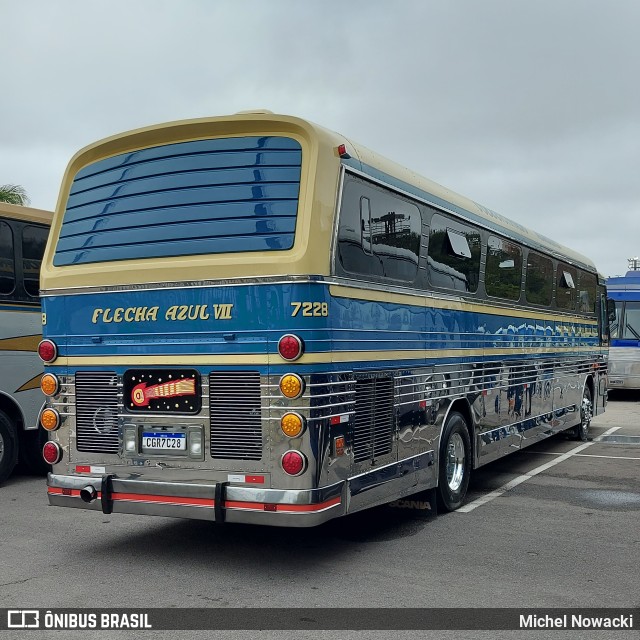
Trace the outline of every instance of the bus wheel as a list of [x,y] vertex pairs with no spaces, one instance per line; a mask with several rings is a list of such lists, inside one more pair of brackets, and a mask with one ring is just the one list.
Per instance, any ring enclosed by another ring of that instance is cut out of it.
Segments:
[[440,447],[438,479],[438,502],[441,509],[448,511],[454,511],[463,504],[468,487],[471,469],[471,450],[469,434],[464,417],[460,413],[454,412],[449,415],[444,428]]
[[18,441],[16,429],[13,423],[6,414],[0,411],[0,485],[7,479],[17,463],[18,453]]
[[587,384],[585,384],[582,401],[580,409],[580,424],[575,427],[575,435],[577,439],[585,442],[588,440],[588,436],[590,424],[593,414],[593,407],[592,396],[590,388]]

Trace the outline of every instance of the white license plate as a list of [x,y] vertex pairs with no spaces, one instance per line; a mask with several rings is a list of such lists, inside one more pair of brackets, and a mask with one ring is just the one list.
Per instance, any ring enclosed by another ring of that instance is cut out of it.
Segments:
[[182,433],[156,432],[143,432],[142,437],[142,446],[143,450],[166,451],[185,451],[187,446],[186,439],[186,434]]

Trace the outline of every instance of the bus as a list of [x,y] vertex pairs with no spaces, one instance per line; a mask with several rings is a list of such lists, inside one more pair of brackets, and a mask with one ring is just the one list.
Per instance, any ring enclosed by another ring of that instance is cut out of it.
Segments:
[[633,258],[629,260],[629,269],[625,276],[607,277],[607,286],[610,319],[609,386],[610,390],[619,389],[640,389],[640,264],[637,258]]
[[42,448],[48,436],[47,432],[39,428],[39,411],[44,403],[39,382],[44,368],[36,350],[41,339],[41,313],[39,297],[39,271],[53,212],[4,203],[0,203],[0,484],[8,478],[20,458],[32,471],[43,472],[48,468],[43,461]]
[[592,261],[321,126],[293,116],[255,112],[161,124],[110,137],[78,151],[67,167],[42,268],[44,392],[48,399],[40,420],[51,433],[42,453],[53,468],[47,487],[50,505],[100,511],[182,517],[224,522],[304,527],[426,491],[447,511],[463,505],[472,470],[564,430],[586,439],[592,416],[605,411],[607,383],[607,321],[605,285]]

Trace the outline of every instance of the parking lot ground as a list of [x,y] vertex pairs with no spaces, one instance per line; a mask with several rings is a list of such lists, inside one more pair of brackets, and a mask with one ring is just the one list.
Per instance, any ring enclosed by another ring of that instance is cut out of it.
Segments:
[[[501,494],[471,510],[433,516],[419,510],[380,507],[311,529],[281,529],[135,516],[48,507],[44,478],[16,475],[0,488],[0,538],[2,545],[0,576],[0,602],[9,607],[386,607],[637,607],[640,584],[640,445],[598,440],[603,434],[640,435],[640,402],[634,397],[611,400],[606,413],[593,419],[590,442],[584,443],[558,435],[482,468],[473,475],[467,506],[499,489]],[[300,638],[299,633],[283,633],[278,638]],[[484,637],[496,639],[502,635],[491,632]],[[344,633],[338,637],[371,637]],[[523,479],[504,491],[505,485]]]

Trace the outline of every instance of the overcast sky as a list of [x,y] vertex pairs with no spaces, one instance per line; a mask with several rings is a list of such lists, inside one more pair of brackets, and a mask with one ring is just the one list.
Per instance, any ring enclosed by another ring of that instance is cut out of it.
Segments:
[[78,149],[101,138],[133,128],[170,120],[226,114],[257,107],[304,117],[332,129],[476,201],[590,257],[605,276],[625,273],[629,257],[640,255],[640,8],[638,0],[393,0],[111,0],[107,2],[80,0],[0,0],[0,64],[4,85],[0,101],[0,184],[22,184],[35,208],[54,209],[65,166]]

